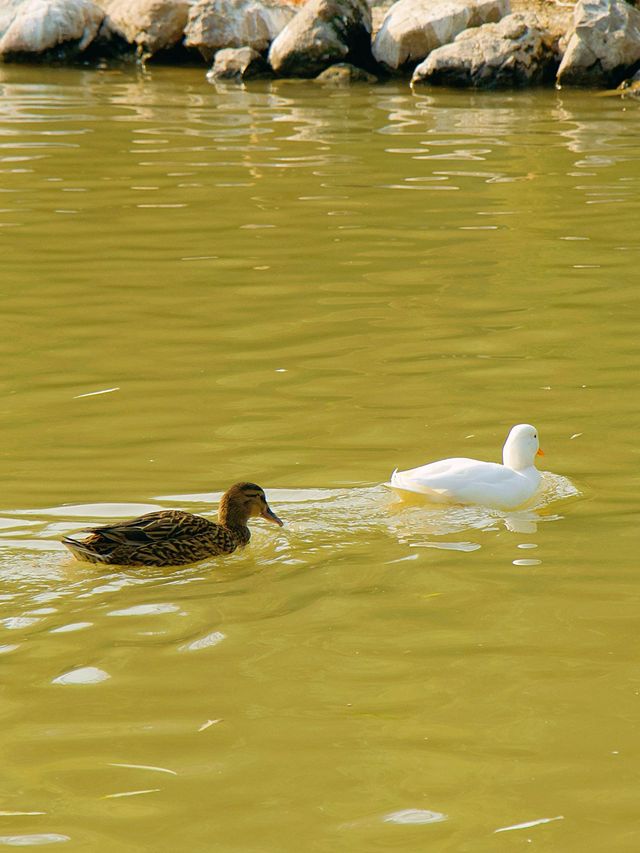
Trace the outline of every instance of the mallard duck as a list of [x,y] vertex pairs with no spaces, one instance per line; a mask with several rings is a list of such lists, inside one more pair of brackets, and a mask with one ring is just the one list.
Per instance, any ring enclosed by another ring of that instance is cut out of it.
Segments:
[[218,523],[190,513],[176,510],[152,512],[130,520],[81,530],[92,535],[81,541],[65,536],[62,541],[77,559],[88,562],[121,565],[172,566],[196,562],[214,556],[229,554],[250,541],[250,531],[247,525],[248,518],[260,516],[281,526],[282,522],[269,506],[263,489],[254,483],[242,482],[232,486],[221,498],[218,511]]
[[503,465],[466,458],[449,458],[405,471],[394,470],[390,484],[395,490],[422,494],[437,502],[468,504],[477,504],[504,510],[512,510],[525,503],[534,495],[541,482],[541,475],[535,466],[535,456],[544,455],[539,446],[537,429],[528,424],[519,424],[512,428],[503,447]]

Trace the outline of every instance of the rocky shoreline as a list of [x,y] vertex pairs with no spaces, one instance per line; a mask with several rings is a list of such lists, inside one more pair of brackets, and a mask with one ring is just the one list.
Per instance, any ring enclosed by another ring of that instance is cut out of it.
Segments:
[[335,84],[405,78],[414,89],[440,85],[481,89],[518,88],[543,84],[622,88],[629,93],[640,87],[640,38],[640,11],[625,0],[579,0],[575,5],[557,0],[399,0],[395,3],[360,0],[107,0],[4,0],[0,9],[0,61],[103,65],[110,62],[149,61],[210,65],[208,79],[242,81],[258,77],[300,77]]

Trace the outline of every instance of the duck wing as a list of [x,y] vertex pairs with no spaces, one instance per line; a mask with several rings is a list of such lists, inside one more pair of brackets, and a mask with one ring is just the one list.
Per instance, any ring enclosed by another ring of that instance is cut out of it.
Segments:
[[194,562],[221,554],[232,553],[240,544],[236,536],[227,528],[202,517],[179,511],[161,511],[144,515],[132,520],[83,530],[91,535],[82,540],[64,536],[63,543],[78,559],[91,562],[124,565],[178,565]]
[[452,458],[431,463],[403,473],[413,479],[430,485],[434,488],[455,488],[466,483],[473,482],[493,483],[501,481],[512,472],[498,463],[487,462],[466,458]]
[[471,482],[485,481],[488,477],[498,476],[503,466],[493,463],[488,463],[468,458],[448,458],[404,471],[395,471],[392,476],[391,484],[400,488],[407,488],[411,490],[423,488],[432,491],[441,493],[443,497],[448,496],[462,486]]
[[539,476],[532,476],[509,468],[501,464],[464,458],[453,458],[432,463],[413,469],[394,473],[391,479],[392,487],[405,491],[424,494],[434,500],[466,504],[477,504],[502,509],[513,509],[529,499],[539,484]]
[[87,528],[83,531],[108,540],[114,544],[135,547],[186,539],[218,533],[224,530],[221,526],[200,516],[176,510],[165,510],[146,514],[131,520],[93,528]]

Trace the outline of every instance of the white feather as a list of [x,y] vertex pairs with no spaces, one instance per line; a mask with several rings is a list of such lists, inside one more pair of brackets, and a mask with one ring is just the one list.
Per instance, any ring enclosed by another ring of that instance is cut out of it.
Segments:
[[503,447],[503,464],[458,457],[445,459],[404,471],[394,470],[389,484],[397,491],[421,494],[436,502],[467,504],[478,504],[504,510],[515,509],[531,499],[540,485],[541,476],[535,465],[535,457],[539,452],[537,430],[529,424],[519,424],[512,428]]

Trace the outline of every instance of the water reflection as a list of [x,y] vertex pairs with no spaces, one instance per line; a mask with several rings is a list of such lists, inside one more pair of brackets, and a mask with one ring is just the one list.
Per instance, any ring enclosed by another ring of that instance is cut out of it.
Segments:
[[[631,138],[620,137],[621,104],[599,103],[600,118],[581,120],[579,102],[565,94],[547,93],[545,105],[523,93],[514,98],[443,92],[436,95],[412,95],[397,85],[360,89],[357,110],[350,109],[355,95],[344,91],[329,96],[308,84],[292,81],[256,84],[248,88],[224,86],[220,91],[201,80],[196,70],[142,72],[134,69],[104,72],[79,72],[84,95],[73,85],[79,73],[59,68],[49,84],[12,81],[20,76],[14,69],[3,70],[0,134],[11,138],[4,163],[19,162],[4,171],[15,176],[25,167],[38,172],[37,164],[61,152],[94,145],[93,135],[103,133],[102,124],[106,119],[117,133],[118,125],[130,126],[128,153],[142,170],[160,169],[166,177],[190,177],[194,180],[173,182],[176,190],[167,194],[166,181],[131,188],[165,195],[137,207],[170,210],[194,205],[194,191],[206,192],[209,181],[203,179],[209,171],[243,166],[252,180],[261,180],[269,168],[310,171],[328,168],[332,171],[360,165],[361,156],[348,146],[362,133],[372,129],[371,144],[405,165],[387,164],[379,171],[378,186],[387,190],[463,190],[473,182],[537,181],[541,175],[503,156],[519,132],[550,132],[554,144],[587,156],[571,164],[586,176],[637,161]],[[575,188],[586,190],[588,204],[620,203],[633,195],[634,184],[623,175],[602,185]],[[491,164],[491,168],[460,170],[439,168],[443,161]],[[89,184],[61,187],[58,191],[86,192],[95,188],[95,175]],[[76,213],[88,207],[55,207],[56,214]],[[238,182],[216,182],[237,191]],[[388,136],[403,142],[389,147]],[[10,220],[1,224],[13,227],[20,224]],[[172,80],[169,88],[159,86],[165,80]],[[327,195],[319,185],[318,198]],[[53,122],[64,127],[49,128]],[[4,192],[16,192],[10,185]]]

